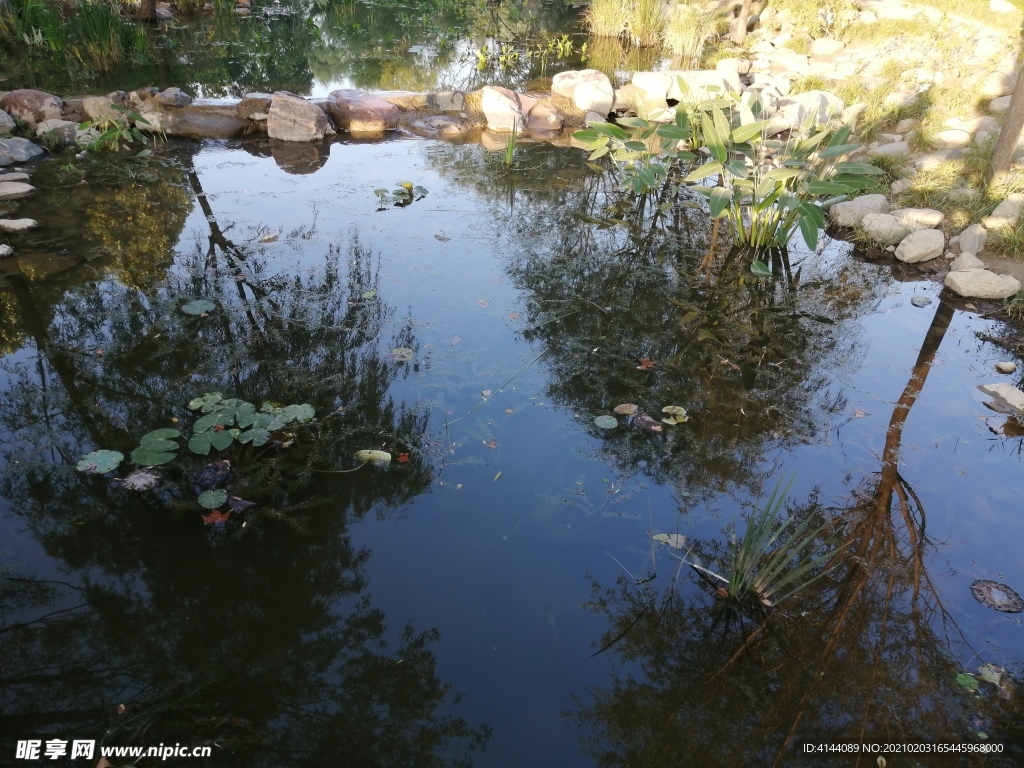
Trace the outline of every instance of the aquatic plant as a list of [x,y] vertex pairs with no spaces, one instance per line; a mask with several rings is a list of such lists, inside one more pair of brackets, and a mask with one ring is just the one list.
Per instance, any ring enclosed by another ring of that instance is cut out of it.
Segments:
[[[79,128],[87,132],[81,143],[82,148],[88,151],[115,151],[128,149],[131,144],[136,142],[147,144],[150,140],[138,125],[152,126],[150,122],[142,115],[116,104],[109,104],[110,109],[117,113],[117,117],[96,122],[86,121],[80,124]],[[163,136],[162,131],[152,129],[150,133],[155,137]]]
[[[638,118],[619,119],[618,124],[598,123],[573,135],[591,151],[590,162],[607,155],[620,166],[627,189],[637,196],[654,192],[667,185],[692,185],[693,190],[707,198],[712,219],[728,219],[736,245],[756,253],[762,249],[785,248],[798,228],[810,248],[816,249],[820,230],[825,227],[823,208],[876,185],[869,177],[883,173],[875,165],[841,160],[860,145],[849,143],[852,129],[848,124],[835,129],[830,123],[819,124],[817,110],[809,110],[801,125],[793,127],[787,140],[769,139],[770,121],[759,119],[763,111],[759,96],[747,99],[712,88],[704,99],[692,99],[685,83],[680,77],[677,85],[683,96],[671,123],[661,124]],[[707,154],[711,159],[691,171],[694,165]],[[718,181],[712,186],[705,182],[710,178]]]
[[680,67],[686,69],[699,68],[707,41],[715,34],[717,25],[716,14],[695,6],[680,4],[673,9],[665,29],[665,43],[677,59]]
[[387,203],[391,202],[396,207],[405,207],[417,200],[423,199],[429,193],[427,189],[411,182],[402,182],[397,185],[395,189],[390,191],[385,188],[380,188],[373,190],[379,201],[378,211],[384,210]]

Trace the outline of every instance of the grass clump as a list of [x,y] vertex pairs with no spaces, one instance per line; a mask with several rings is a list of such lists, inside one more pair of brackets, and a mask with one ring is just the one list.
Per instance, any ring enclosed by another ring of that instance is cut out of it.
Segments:
[[665,45],[673,54],[679,66],[685,69],[699,67],[703,59],[705,48],[709,40],[717,35],[717,25],[716,14],[695,6],[681,4],[675,7],[671,13],[665,31]]
[[989,215],[1001,199],[1000,195],[983,189],[980,175],[975,175],[963,158],[938,164],[932,168],[920,171],[913,176],[911,186],[901,194],[899,203],[903,207],[929,208],[942,211],[945,215],[943,227],[947,232],[959,231]]
[[818,75],[810,75],[793,83],[790,94],[792,95],[818,90],[823,90],[827,91],[833,87],[831,82]]
[[[997,229],[989,233],[989,241],[996,250],[1000,251],[1003,256],[1019,261],[1024,261],[1024,223],[1019,223],[1014,226]],[[1024,290],[1015,295],[1012,300],[1018,318],[1024,315]],[[1014,314],[1008,306],[1008,311]]]
[[658,45],[662,39],[664,24],[660,0],[592,0],[584,14],[584,20],[592,36],[600,37],[619,37],[638,47],[650,47]]

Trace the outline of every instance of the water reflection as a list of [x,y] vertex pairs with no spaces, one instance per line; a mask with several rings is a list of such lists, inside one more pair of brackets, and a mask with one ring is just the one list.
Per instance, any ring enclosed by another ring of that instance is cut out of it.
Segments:
[[[100,280],[73,280],[70,271],[49,281],[9,275],[2,294],[23,349],[4,360],[5,383],[0,399],[2,501],[65,573],[57,578],[42,577],[21,563],[8,562],[0,579],[0,654],[5,660],[0,726],[4,733],[103,739],[103,744],[214,743],[224,765],[304,764],[464,766],[487,741],[488,729],[459,716],[456,695],[436,673],[437,630],[394,626],[371,598],[364,570],[371,553],[352,544],[348,527],[371,510],[397,509],[430,487],[431,467],[413,460],[392,470],[323,475],[319,470],[351,467],[356,449],[412,447],[424,431],[430,411],[412,409],[388,395],[393,381],[410,369],[381,350],[419,346],[410,322],[396,318],[380,284],[380,260],[353,235],[345,246],[331,246],[317,265],[299,272],[283,272],[264,255],[254,236],[221,221],[187,155],[177,158],[175,198],[199,203],[207,231],[172,263],[169,247],[183,224],[182,205],[147,204],[139,235],[163,233],[132,265],[100,259],[89,271]],[[289,446],[271,446],[255,455],[237,445],[225,453],[231,464],[231,490],[257,505],[219,530],[202,525],[194,495],[209,459],[187,454],[163,468],[156,490],[135,493],[108,479],[74,473],[77,457],[96,446],[130,452],[143,432],[193,418],[184,405],[195,395],[216,390],[254,402],[310,402],[319,418],[313,427],[296,431]],[[102,210],[113,221],[142,202],[113,195]],[[200,297],[216,305],[206,316],[188,317],[179,308]],[[317,225],[281,235],[301,243]]]

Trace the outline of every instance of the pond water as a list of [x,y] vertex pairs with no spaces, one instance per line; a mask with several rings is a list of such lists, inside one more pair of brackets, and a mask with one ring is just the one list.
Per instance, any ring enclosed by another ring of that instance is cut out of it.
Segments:
[[[633,218],[630,229],[594,221],[615,196],[615,180],[588,169],[579,149],[523,144],[511,168],[481,147],[400,138],[372,145],[343,141],[285,151],[264,141],[169,143],[144,160],[48,157],[32,168],[39,193],[16,210],[43,226],[17,239],[0,285],[0,535],[3,545],[0,724],[8,757],[17,738],[97,739],[104,744],[211,744],[216,765],[623,766],[841,764],[793,757],[793,739],[1005,741],[1003,756],[957,756],[954,764],[1015,765],[1021,762],[1021,620],[976,602],[969,588],[977,578],[1024,586],[1021,438],[1006,418],[985,408],[977,385],[1021,379],[995,374],[994,362],[1016,358],[1017,330],[943,298],[921,272],[863,260],[846,243],[830,242],[817,254],[794,248],[790,273],[760,282],[738,265],[708,267],[713,230],[703,211],[686,203]],[[781,483],[794,519],[831,523],[850,556],[784,604],[764,632],[756,616],[733,612],[681,557],[723,573],[729,538]],[[192,427],[191,399],[214,392],[255,403],[311,404],[316,418],[260,448],[239,445],[202,457],[182,448],[152,490],[128,490],[112,478],[75,472],[79,457],[98,448],[130,453],[151,429]],[[256,505],[218,521],[198,505],[196,495],[215,486]],[[686,407],[690,421],[652,431],[612,409],[627,402],[659,420],[666,405]],[[373,190],[405,180],[430,191],[411,205],[378,210]],[[391,452],[390,464],[361,466],[353,454],[370,449]],[[970,686],[984,663],[1005,669],[997,684]],[[197,317],[180,308],[202,298],[213,306]],[[685,535],[683,550],[658,541],[655,534]]]
[[489,84],[522,89],[537,79],[586,64],[613,72],[621,64],[642,68],[651,64],[656,51],[627,54],[616,44],[591,44],[589,57],[584,49],[585,37],[580,34],[579,7],[559,0],[533,3],[450,3],[445,0],[422,0],[408,3],[314,2],[256,0],[251,15],[238,16],[232,8],[184,15],[160,26],[141,25],[148,47],[135,59],[105,72],[94,72],[40,49],[13,52],[14,58],[0,62],[0,81],[15,87],[33,87],[71,96],[129,90],[147,85],[179,87],[192,95],[205,98],[242,97],[246,92],[284,90],[317,98],[339,88],[427,91],[470,90]]

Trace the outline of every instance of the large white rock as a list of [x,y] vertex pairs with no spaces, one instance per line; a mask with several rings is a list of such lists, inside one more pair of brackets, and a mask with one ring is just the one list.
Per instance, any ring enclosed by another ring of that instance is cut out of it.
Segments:
[[839,40],[831,38],[818,38],[813,41],[811,45],[811,53],[816,56],[829,56],[835,54],[844,48],[845,44]]
[[269,138],[283,141],[296,142],[320,141],[324,138],[328,124],[326,115],[319,107],[292,93],[284,91],[278,91],[273,94],[267,122]]
[[988,74],[982,83],[978,93],[982,98],[991,99],[1012,94],[1015,78],[1013,75],[999,71]]
[[1014,226],[1019,221],[1024,210],[1024,193],[1012,193],[999,203],[993,212],[981,222],[987,231],[988,230]]
[[935,134],[932,139],[932,144],[938,149],[964,149],[970,145],[972,138],[971,133],[967,130],[960,128],[949,128]]
[[908,234],[907,230],[895,217],[885,213],[869,213],[861,220],[861,228],[865,236],[874,242],[886,244],[893,244],[901,242]]
[[481,108],[487,120],[487,126],[491,131],[506,132],[524,132],[526,128],[526,116],[530,110],[524,110],[521,97],[517,94],[506,88],[491,86],[485,86],[481,93]]
[[4,166],[19,162],[24,162],[43,153],[43,149],[39,147],[27,139],[20,137],[11,137],[13,138],[0,139],[0,166]]
[[114,122],[125,115],[110,107],[115,102],[108,96],[87,96],[82,101],[82,111],[88,119],[93,122],[100,122],[109,121]]
[[1004,96],[995,98],[990,101],[988,107],[990,111],[996,114],[1000,114],[1004,113],[1008,110],[1011,98],[1011,95]]
[[375,95],[355,89],[339,89],[329,93],[325,108],[337,129],[354,133],[377,134],[396,129],[401,112],[397,106]]
[[827,91],[813,90],[780,100],[779,105],[782,114],[793,126],[802,126],[807,121],[817,125],[824,125],[834,118],[840,118],[845,108],[845,102],[837,96]]
[[23,219],[0,219],[0,231],[8,233],[18,233],[27,231],[37,226],[37,222],[32,219],[25,218]]
[[0,244],[0,258],[5,258],[13,255],[14,251],[12,247],[6,244]]
[[4,136],[9,134],[16,128],[16,124],[13,118],[5,111],[0,108],[0,136]]
[[861,224],[866,215],[876,213],[889,213],[889,202],[883,194],[872,194],[858,197],[832,205],[828,210],[831,216],[837,225],[845,227],[854,227]]
[[18,182],[0,182],[0,201],[18,199],[30,196],[36,191],[35,187],[29,184]]
[[895,255],[898,260],[908,263],[917,263],[930,260],[942,255],[945,245],[945,238],[942,232],[932,229],[921,229],[910,233],[904,238],[896,248]]
[[972,269],[961,271],[950,271],[945,278],[945,285],[958,294],[965,297],[993,299],[1004,299],[1014,295],[1021,289],[1021,283],[1016,279],[1008,275],[998,275],[986,269]]
[[908,231],[912,232],[925,229],[934,229],[941,225],[944,219],[944,213],[933,209],[919,208],[904,208],[890,211],[891,215],[895,216]]
[[977,254],[983,251],[987,238],[987,231],[981,224],[973,224],[961,232],[959,236],[959,243],[962,251]]
[[916,169],[920,171],[924,171],[931,170],[947,162],[958,159],[963,156],[963,151],[955,149],[939,149],[919,156],[913,160],[913,164]]
[[67,145],[73,144],[77,141],[78,123],[71,121],[67,121],[60,119],[48,119],[38,123],[36,127],[36,133],[37,137],[54,144]]
[[950,271],[962,271],[972,269],[986,269],[985,264],[972,253],[968,252],[963,252],[952,261],[950,265]]
[[614,89],[607,75],[597,70],[589,69],[587,70],[563,72],[554,76],[551,88],[552,92],[572,100],[577,108],[585,112],[592,111],[606,115],[611,112],[614,102]]
[[1024,415],[1024,391],[1005,383],[982,385],[977,388],[994,399],[993,404],[999,412],[1017,415]]

